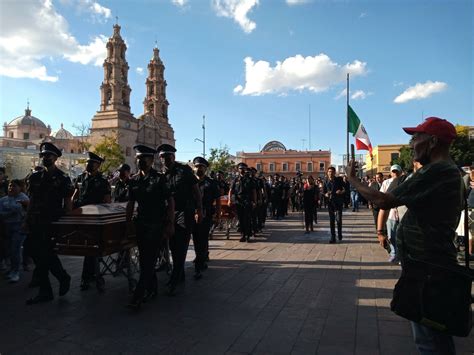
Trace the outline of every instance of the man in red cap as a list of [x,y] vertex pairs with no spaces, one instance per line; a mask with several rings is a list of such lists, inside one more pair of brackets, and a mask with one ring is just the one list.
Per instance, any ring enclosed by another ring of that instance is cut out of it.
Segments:
[[[449,152],[450,145],[456,137],[455,127],[449,121],[431,116],[417,127],[403,128],[405,132],[413,136],[409,144],[414,151],[414,159],[424,166],[389,193],[383,193],[369,188],[357,180],[355,173],[355,162],[351,162],[347,169],[350,183],[368,200],[372,201],[383,209],[388,209],[403,205],[407,206],[408,210],[400,222],[396,235],[398,255],[402,264],[402,276],[414,271],[421,273],[425,272],[421,265],[442,265],[457,266],[456,251],[454,244],[455,231],[463,203],[463,187],[460,172],[450,157]],[[434,328],[434,321],[427,327],[428,321],[423,324],[412,321],[412,326],[415,342],[421,353],[455,354],[453,337]],[[444,287],[449,287],[449,279],[439,284],[439,292]],[[397,304],[392,301],[392,309],[397,312]],[[381,235],[378,239],[382,245],[385,239]],[[446,307],[454,306],[451,301]],[[416,300],[411,300],[412,307]]]

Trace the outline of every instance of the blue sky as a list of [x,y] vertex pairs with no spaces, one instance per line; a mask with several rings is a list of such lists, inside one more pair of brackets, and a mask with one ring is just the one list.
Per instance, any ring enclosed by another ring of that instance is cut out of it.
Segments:
[[143,113],[146,68],[156,39],[165,65],[170,122],[174,127],[179,160],[191,159],[202,152],[201,144],[193,139],[201,137],[202,114],[207,116],[207,147],[229,146],[230,151],[256,151],[270,140],[278,140],[291,149],[308,149],[308,109],[311,104],[312,130],[312,149],[332,149],[334,163],[339,163],[345,150],[345,97],[341,92],[345,87],[345,72],[351,72],[351,104],[366,128],[373,145],[408,142],[400,127],[419,124],[423,117],[438,116],[460,124],[473,124],[473,6],[471,1],[428,1],[232,0],[65,0],[27,1],[3,0],[0,5],[0,111],[2,120],[7,122],[22,113],[29,97],[33,114],[57,129],[62,123],[73,132],[73,123],[89,122],[99,106],[104,42],[111,34],[116,15],[122,28],[122,35],[128,44],[127,59],[130,67],[129,78],[132,112],[137,116]]

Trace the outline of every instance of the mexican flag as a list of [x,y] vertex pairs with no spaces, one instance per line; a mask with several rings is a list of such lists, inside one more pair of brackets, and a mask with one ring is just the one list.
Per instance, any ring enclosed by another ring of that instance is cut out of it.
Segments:
[[349,116],[349,132],[355,137],[356,147],[357,150],[368,150],[372,157],[372,146],[370,140],[366,131],[360,120],[357,115],[349,104],[348,108]]

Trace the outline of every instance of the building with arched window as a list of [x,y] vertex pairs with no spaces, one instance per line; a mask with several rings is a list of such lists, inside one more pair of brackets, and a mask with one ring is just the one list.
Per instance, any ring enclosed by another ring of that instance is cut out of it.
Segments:
[[290,177],[295,175],[299,172],[306,176],[311,175],[315,177],[320,176],[324,176],[326,169],[330,166],[331,160],[331,152],[327,150],[302,151],[298,150],[287,149],[284,144],[278,141],[271,141],[266,144],[260,152],[237,152],[237,160],[245,163],[250,167],[254,167],[265,174],[278,174]]

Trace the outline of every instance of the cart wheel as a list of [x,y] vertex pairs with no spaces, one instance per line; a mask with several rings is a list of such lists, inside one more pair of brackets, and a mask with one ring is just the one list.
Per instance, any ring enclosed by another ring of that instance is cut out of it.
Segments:
[[101,276],[96,279],[96,287],[99,292],[102,293],[105,291],[105,279]]

